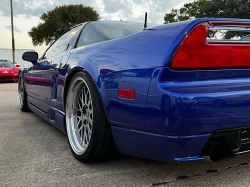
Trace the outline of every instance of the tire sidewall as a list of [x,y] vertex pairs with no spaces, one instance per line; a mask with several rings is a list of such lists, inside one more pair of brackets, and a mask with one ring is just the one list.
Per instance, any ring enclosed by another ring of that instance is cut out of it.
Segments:
[[[23,97],[21,98],[22,100],[22,105],[21,107],[20,101],[20,97],[18,94],[19,101],[19,105],[22,111],[24,109],[24,105],[25,99],[24,100],[25,95],[25,91],[24,86],[23,84]],[[20,84],[22,84],[21,78],[22,80],[23,78],[22,73],[19,73],[18,80],[18,93],[19,95]]]
[[[98,128],[99,127],[95,124],[98,113],[96,107],[96,100],[94,99],[94,95],[96,91],[93,87],[94,86],[89,77],[86,73],[82,72],[79,72],[75,74],[71,80],[70,84],[69,88],[68,86],[69,91],[72,85],[72,84],[77,77],[81,77],[82,78],[86,81],[87,85],[89,88],[93,104],[93,119],[92,132],[89,144],[85,152],[81,155],[76,154],[72,148],[70,143],[69,138],[68,138],[68,142],[70,146],[70,148],[72,152],[77,159],[81,161],[85,161],[89,156],[93,150],[92,148],[94,147],[95,141],[94,137],[96,132],[96,128]],[[66,107],[67,109],[68,102],[68,93],[67,95],[66,103]],[[67,125],[66,123],[66,127],[67,137],[68,137],[67,127]],[[66,111],[66,115],[68,115],[67,112],[67,110]],[[67,123],[67,120],[65,120],[66,122]]]

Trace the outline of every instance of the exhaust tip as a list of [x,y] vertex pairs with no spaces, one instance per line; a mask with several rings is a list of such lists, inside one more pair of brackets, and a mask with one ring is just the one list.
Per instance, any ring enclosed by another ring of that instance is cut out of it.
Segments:
[[219,143],[215,145],[214,145],[210,152],[210,158],[212,162],[218,162],[223,156],[225,151],[225,147],[224,144],[220,143]]
[[203,157],[205,158],[203,159],[208,160],[213,162],[217,162],[222,159],[223,155],[224,157],[225,148],[224,144],[220,143],[210,143],[208,151],[208,155]]

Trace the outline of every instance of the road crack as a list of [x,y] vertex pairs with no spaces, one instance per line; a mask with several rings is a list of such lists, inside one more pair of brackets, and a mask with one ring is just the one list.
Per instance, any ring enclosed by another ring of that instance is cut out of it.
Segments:
[[167,181],[165,182],[153,183],[150,187],[160,186],[163,185],[167,185],[167,184],[175,182],[179,180],[183,180],[197,177],[205,175],[211,173],[219,172],[220,171],[224,171],[229,169],[236,168],[241,166],[248,165],[250,164],[250,162],[246,162],[248,163],[243,163],[233,166],[226,167],[221,169],[215,170],[207,170],[203,173],[198,174],[189,176],[179,176],[174,180]]

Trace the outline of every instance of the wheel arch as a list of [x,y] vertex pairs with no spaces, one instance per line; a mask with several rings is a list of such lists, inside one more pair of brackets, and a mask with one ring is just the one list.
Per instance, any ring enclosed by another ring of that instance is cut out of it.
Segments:
[[[24,84],[25,83],[24,74],[24,69],[22,68],[20,68],[18,74],[18,78],[21,74],[24,80]],[[25,89],[25,84],[23,85],[24,87]]]
[[21,74],[23,74],[23,69],[21,68],[19,68],[18,76]]
[[[101,95],[100,90],[97,82],[98,78],[99,77],[95,76],[92,74],[86,69],[82,67],[74,67],[76,68],[72,68],[67,74],[65,80],[64,88],[63,92],[63,96],[64,108],[66,107],[66,103],[67,95],[70,84],[71,81],[75,74],[79,72],[83,72],[88,75],[88,76],[94,84],[96,89],[97,89],[98,93],[102,103],[102,105],[104,109],[105,113],[107,117],[108,122],[109,120],[106,109],[103,98],[102,93]],[[94,78],[96,77],[96,79]]]

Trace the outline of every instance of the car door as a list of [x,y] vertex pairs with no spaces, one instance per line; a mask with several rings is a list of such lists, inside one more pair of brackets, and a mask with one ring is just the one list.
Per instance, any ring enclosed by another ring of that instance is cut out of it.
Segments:
[[25,86],[28,96],[29,103],[35,106],[41,110],[42,112],[47,113],[49,109],[49,102],[51,94],[51,83],[48,77],[50,76],[52,72],[50,71],[51,65],[48,61],[44,60],[42,61],[41,61],[37,64],[30,67],[27,73],[24,78],[25,82]]
[[[25,85],[29,100],[30,103],[45,113],[49,113],[51,102],[53,103],[55,99],[56,93],[56,85],[58,73],[58,69],[60,65],[60,62],[64,54],[68,49],[73,48],[69,44],[69,42],[74,35],[77,34],[73,32],[77,29],[76,28],[70,30],[64,34],[57,40],[53,43],[39,60],[37,64],[31,67],[28,72],[25,76]],[[54,116],[47,116],[51,119]]]
[[65,66],[70,55],[70,51],[76,47],[76,41],[78,37],[78,36],[85,24],[86,23],[84,23],[79,26],[74,28],[73,28],[66,33],[65,33],[64,37],[67,38],[66,51],[63,53],[59,55],[51,62],[53,66],[52,72],[53,71],[54,72],[51,78],[51,82],[53,82],[52,88],[52,92],[51,96],[50,105],[53,108],[64,112],[64,109],[62,101],[63,101],[62,90],[64,84],[64,80],[63,77],[65,76],[67,69]]

